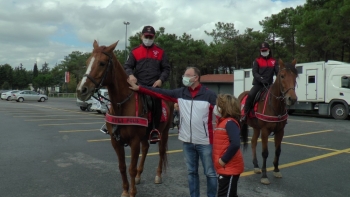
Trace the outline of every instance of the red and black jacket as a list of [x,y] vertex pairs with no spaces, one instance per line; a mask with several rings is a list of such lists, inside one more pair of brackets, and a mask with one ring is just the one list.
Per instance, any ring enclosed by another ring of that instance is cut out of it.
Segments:
[[270,57],[265,58],[261,56],[255,60],[253,64],[252,72],[254,77],[253,81],[253,85],[264,84],[272,84],[273,82],[273,77],[275,73],[277,77],[279,67],[278,63],[274,58]]
[[130,54],[124,66],[126,72],[128,76],[133,74],[138,80],[138,84],[148,86],[152,86],[154,82],[160,79],[164,83],[167,79],[169,75],[170,71],[170,65],[166,56],[164,50],[154,44],[148,48],[142,44],[141,45],[133,49]]

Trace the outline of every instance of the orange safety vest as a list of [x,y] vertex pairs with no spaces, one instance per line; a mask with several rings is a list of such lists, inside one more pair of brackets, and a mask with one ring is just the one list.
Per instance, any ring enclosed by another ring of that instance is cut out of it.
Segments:
[[241,174],[244,170],[244,163],[242,153],[240,149],[239,149],[229,162],[223,167],[219,164],[219,158],[221,158],[226,151],[230,144],[229,137],[225,128],[228,121],[232,121],[236,123],[240,129],[240,127],[238,123],[235,119],[231,118],[225,118],[227,119],[220,120],[219,124],[217,126],[214,131],[213,146],[213,158],[214,166],[216,170],[217,174],[228,175],[237,175]]

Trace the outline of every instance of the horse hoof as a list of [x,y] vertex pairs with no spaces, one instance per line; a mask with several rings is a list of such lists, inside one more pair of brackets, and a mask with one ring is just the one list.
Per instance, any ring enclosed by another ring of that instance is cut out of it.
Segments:
[[254,168],[254,173],[257,174],[261,174],[261,169],[259,168]]
[[261,178],[261,183],[265,185],[269,185],[270,183],[271,182],[267,179],[269,178]]
[[136,185],[140,184],[140,178],[136,177],[135,178],[135,183]]
[[162,178],[158,176],[155,177],[155,182],[153,183],[157,184],[161,184],[162,182]]
[[124,193],[124,191],[121,196],[122,197],[130,197],[128,193]]
[[282,178],[282,176],[281,172],[273,172],[273,175],[277,178]]

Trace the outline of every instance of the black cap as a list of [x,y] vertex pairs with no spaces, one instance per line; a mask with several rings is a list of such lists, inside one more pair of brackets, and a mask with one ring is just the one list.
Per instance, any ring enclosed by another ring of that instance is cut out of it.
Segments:
[[154,36],[155,35],[155,31],[153,27],[151,26],[144,26],[143,31],[142,29],[142,34],[145,35],[150,35]]
[[266,50],[270,50],[270,47],[268,43],[267,42],[263,42],[260,47],[260,51]]

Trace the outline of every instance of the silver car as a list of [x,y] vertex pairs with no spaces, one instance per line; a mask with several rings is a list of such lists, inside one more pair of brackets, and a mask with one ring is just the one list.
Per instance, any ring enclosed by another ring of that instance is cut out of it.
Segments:
[[20,91],[18,90],[11,90],[1,93],[1,99],[3,100],[7,100],[8,101],[12,100],[12,94]]
[[30,101],[34,101],[43,102],[47,100],[49,100],[48,99],[47,95],[37,93],[37,92],[29,90],[22,90],[24,91],[19,91],[15,93],[12,93],[12,99],[18,101],[16,102]]

